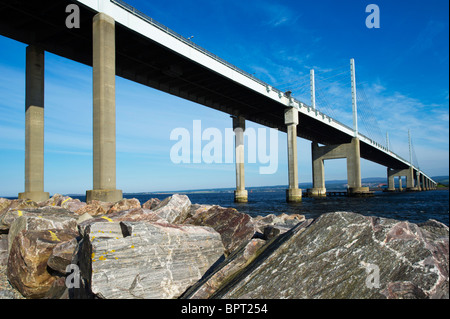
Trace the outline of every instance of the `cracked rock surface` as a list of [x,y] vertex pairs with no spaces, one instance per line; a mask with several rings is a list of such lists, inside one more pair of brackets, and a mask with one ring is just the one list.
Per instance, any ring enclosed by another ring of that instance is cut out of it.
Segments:
[[282,241],[276,241],[238,276],[225,286],[221,287],[215,294],[216,298],[334,298],[343,299],[396,298],[449,298],[448,272],[449,268],[449,229],[446,225],[432,220],[422,224],[417,224],[376,217],[368,217],[353,213],[338,212],[323,215],[305,228],[300,224],[286,234]]

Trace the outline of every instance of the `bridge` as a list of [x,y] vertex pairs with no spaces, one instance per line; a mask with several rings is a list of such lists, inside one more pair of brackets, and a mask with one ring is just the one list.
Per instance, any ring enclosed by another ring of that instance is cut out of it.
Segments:
[[[44,57],[46,51],[93,67],[93,189],[86,192],[87,200],[119,201],[123,192],[116,187],[116,130],[115,107],[115,75],[230,114],[236,132],[235,153],[236,159],[244,157],[243,134],[247,120],[286,132],[288,141],[289,187],[286,192],[287,202],[302,201],[302,191],[298,188],[297,136],[312,141],[313,179],[313,188],[307,191],[310,196],[326,196],[324,169],[324,161],[337,158],[347,158],[348,194],[354,196],[363,196],[371,192],[361,184],[361,157],[387,167],[388,191],[395,191],[394,177],[399,177],[399,184],[402,189],[402,177],[406,175],[406,189],[412,191],[433,189],[437,184],[416,165],[392,152],[388,147],[362,134],[358,130],[356,73],[355,62],[351,60],[354,127],[349,127],[315,108],[314,93],[309,105],[294,98],[290,92],[284,92],[240,69],[199,46],[120,0],[44,0],[36,1],[14,0],[0,0],[0,35],[28,44],[26,55],[25,191],[18,197],[41,201],[50,197],[44,190]],[[246,202],[249,196],[245,188],[245,176],[244,163],[236,160],[236,182],[235,201]],[[69,28],[66,24],[69,5],[76,5],[74,10],[79,10],[80,26]],[[311,86],[313,94],[314,83],[312,76]]]

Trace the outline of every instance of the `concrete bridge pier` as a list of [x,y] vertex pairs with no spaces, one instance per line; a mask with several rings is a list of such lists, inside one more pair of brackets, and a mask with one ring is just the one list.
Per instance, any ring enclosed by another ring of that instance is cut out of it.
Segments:
[[417,191],[417,188],[415,184],[414,171],[414,169],[411,165],[409,168],[405,170],[406,176],[406,191],[410,192],[414,192]]
[[394,189],[392,185],[394,181],[394,177],[398,176],[399,182],[399,190],[400,192],[404,190],[403,185],[402,179],[405,175],[406,177],[406,190],[409,191],[416,191],[418,190],[415,184],[414,171],[413,167],[411,167],[407,169],[388,169],[388,191],[392,191]]
[[233,117],[233,129],[235,133],[235,150],[236,172],[236,189],[234,193],[234,201],[237,203],[248,203],[248,192],[245,188],[245,171],[244,167],[245,157],[244,134],[246,128],[245,123],[245,118],[241,116]]
[[393,171],[389,168],[387,168],[388,184],[387,192],[394,192],[396,191],[395,184],[395,176],[390,173]]
[[398,176],[399,182],[399,191],[402,192],[403,192],[403,188],[402,181],[403,177],[402,176]]
[[347,146],[349,147],[347,158],[347,164],[348,186],[348,196],[364,196],[370,193],[369,187],[362,187],[361,175],[360,158],[360,140],[357,138],[353,138],[351,143]]
[[416,171],[416,189],[417,191],[421,191],[422,190],[420,181],[421,173],[418,171]]
[[312,148],[313,170],[313,188],[308,191],[309,196],[316,196],[321,197],[326,196],[326,192],[324,174],[324,160],[346,158],[347,164],[348,196],[365,196],[371,194],[371,193],[368,187],[362,187],[361,179],[360,156],[360,142],[358,138],[353,138],[350,143],[338,145],[318,146],[318,143],[313,143]]
[[312,142],[311,146],[312,160],[312,164],[313,188],[307,190],[308,196],[311,197],[326,197],[325,177],[324,170],[324,160],[319,146],[317,142]]
[[298,186],[298,168],[297,145],[297,126],[299,123],[299,117],[298,110],[294,108],[287,108],[285,111],[285,125],[287,125],[287,137],[288,159],[289,188],[286,191],[286,201],[289,203],[302,202],[302,190]]
[[25,119],[25,192],[18,194],[18,199],[29,199],[38,202],[49,199],[49,193],[44,192],[44,88],[45,52],[41,48],[31,45],[26,48],[26,101],[25,110],[26,114]]
[[93,190],[86,191],[86,201],[98,200],[108,202],[117,202],[123,198],[122,190],[116,190],[116,128],[115,95],[116,56],[115,45],[115,23],[114,19],[103,13],[98,13],[93,20]]
[[417,191],[417,188],[415,184],[414,171],[413,167],[411,166],[407,171],[407,191]]

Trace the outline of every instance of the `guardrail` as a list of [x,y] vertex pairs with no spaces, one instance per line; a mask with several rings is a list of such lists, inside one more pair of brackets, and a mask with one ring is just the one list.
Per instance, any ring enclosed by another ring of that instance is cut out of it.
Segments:
[[[138,10],[132,6],[121,0],[109,0],[113,3],[119,6],[156,27],[179,40],[188,45],[198,50],[206,55],[223,64],[227,66],[237,72],[245,76],[266,87],[271,87],[269,84],[257,78],[253,75],[239,68],[216,55],[196,44],[190,40],[176,32],[167,27],[145,14]],[[275,92],[285,95],[286,94],[277,89],[272,87]]]

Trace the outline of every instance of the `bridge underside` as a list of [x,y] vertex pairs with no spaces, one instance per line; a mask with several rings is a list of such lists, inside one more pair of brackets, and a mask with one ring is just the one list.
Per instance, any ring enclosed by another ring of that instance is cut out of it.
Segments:
[[[218,110],[235,116],[240,115],[251,121],[286,132],[284,121],[284,105],[268,98],[196,63],[117,23],[116,28],[116,71],[119,76],[168,93]],[[77,29],[69,29],[65,26],[66,6],[73,2],[68,0],[46,0],[34,1],[18,0],[14,1],[0,0],[0,34],[27,44],[34,44],[49,52],[87,65],[92,66],[92,20],[96,12],[79,4],[81,11],[81,27]],[[310,117],[300,113],[300,123],[297,136],[328,145],[333,144],[347,143],[352,140],[348,135]]]

